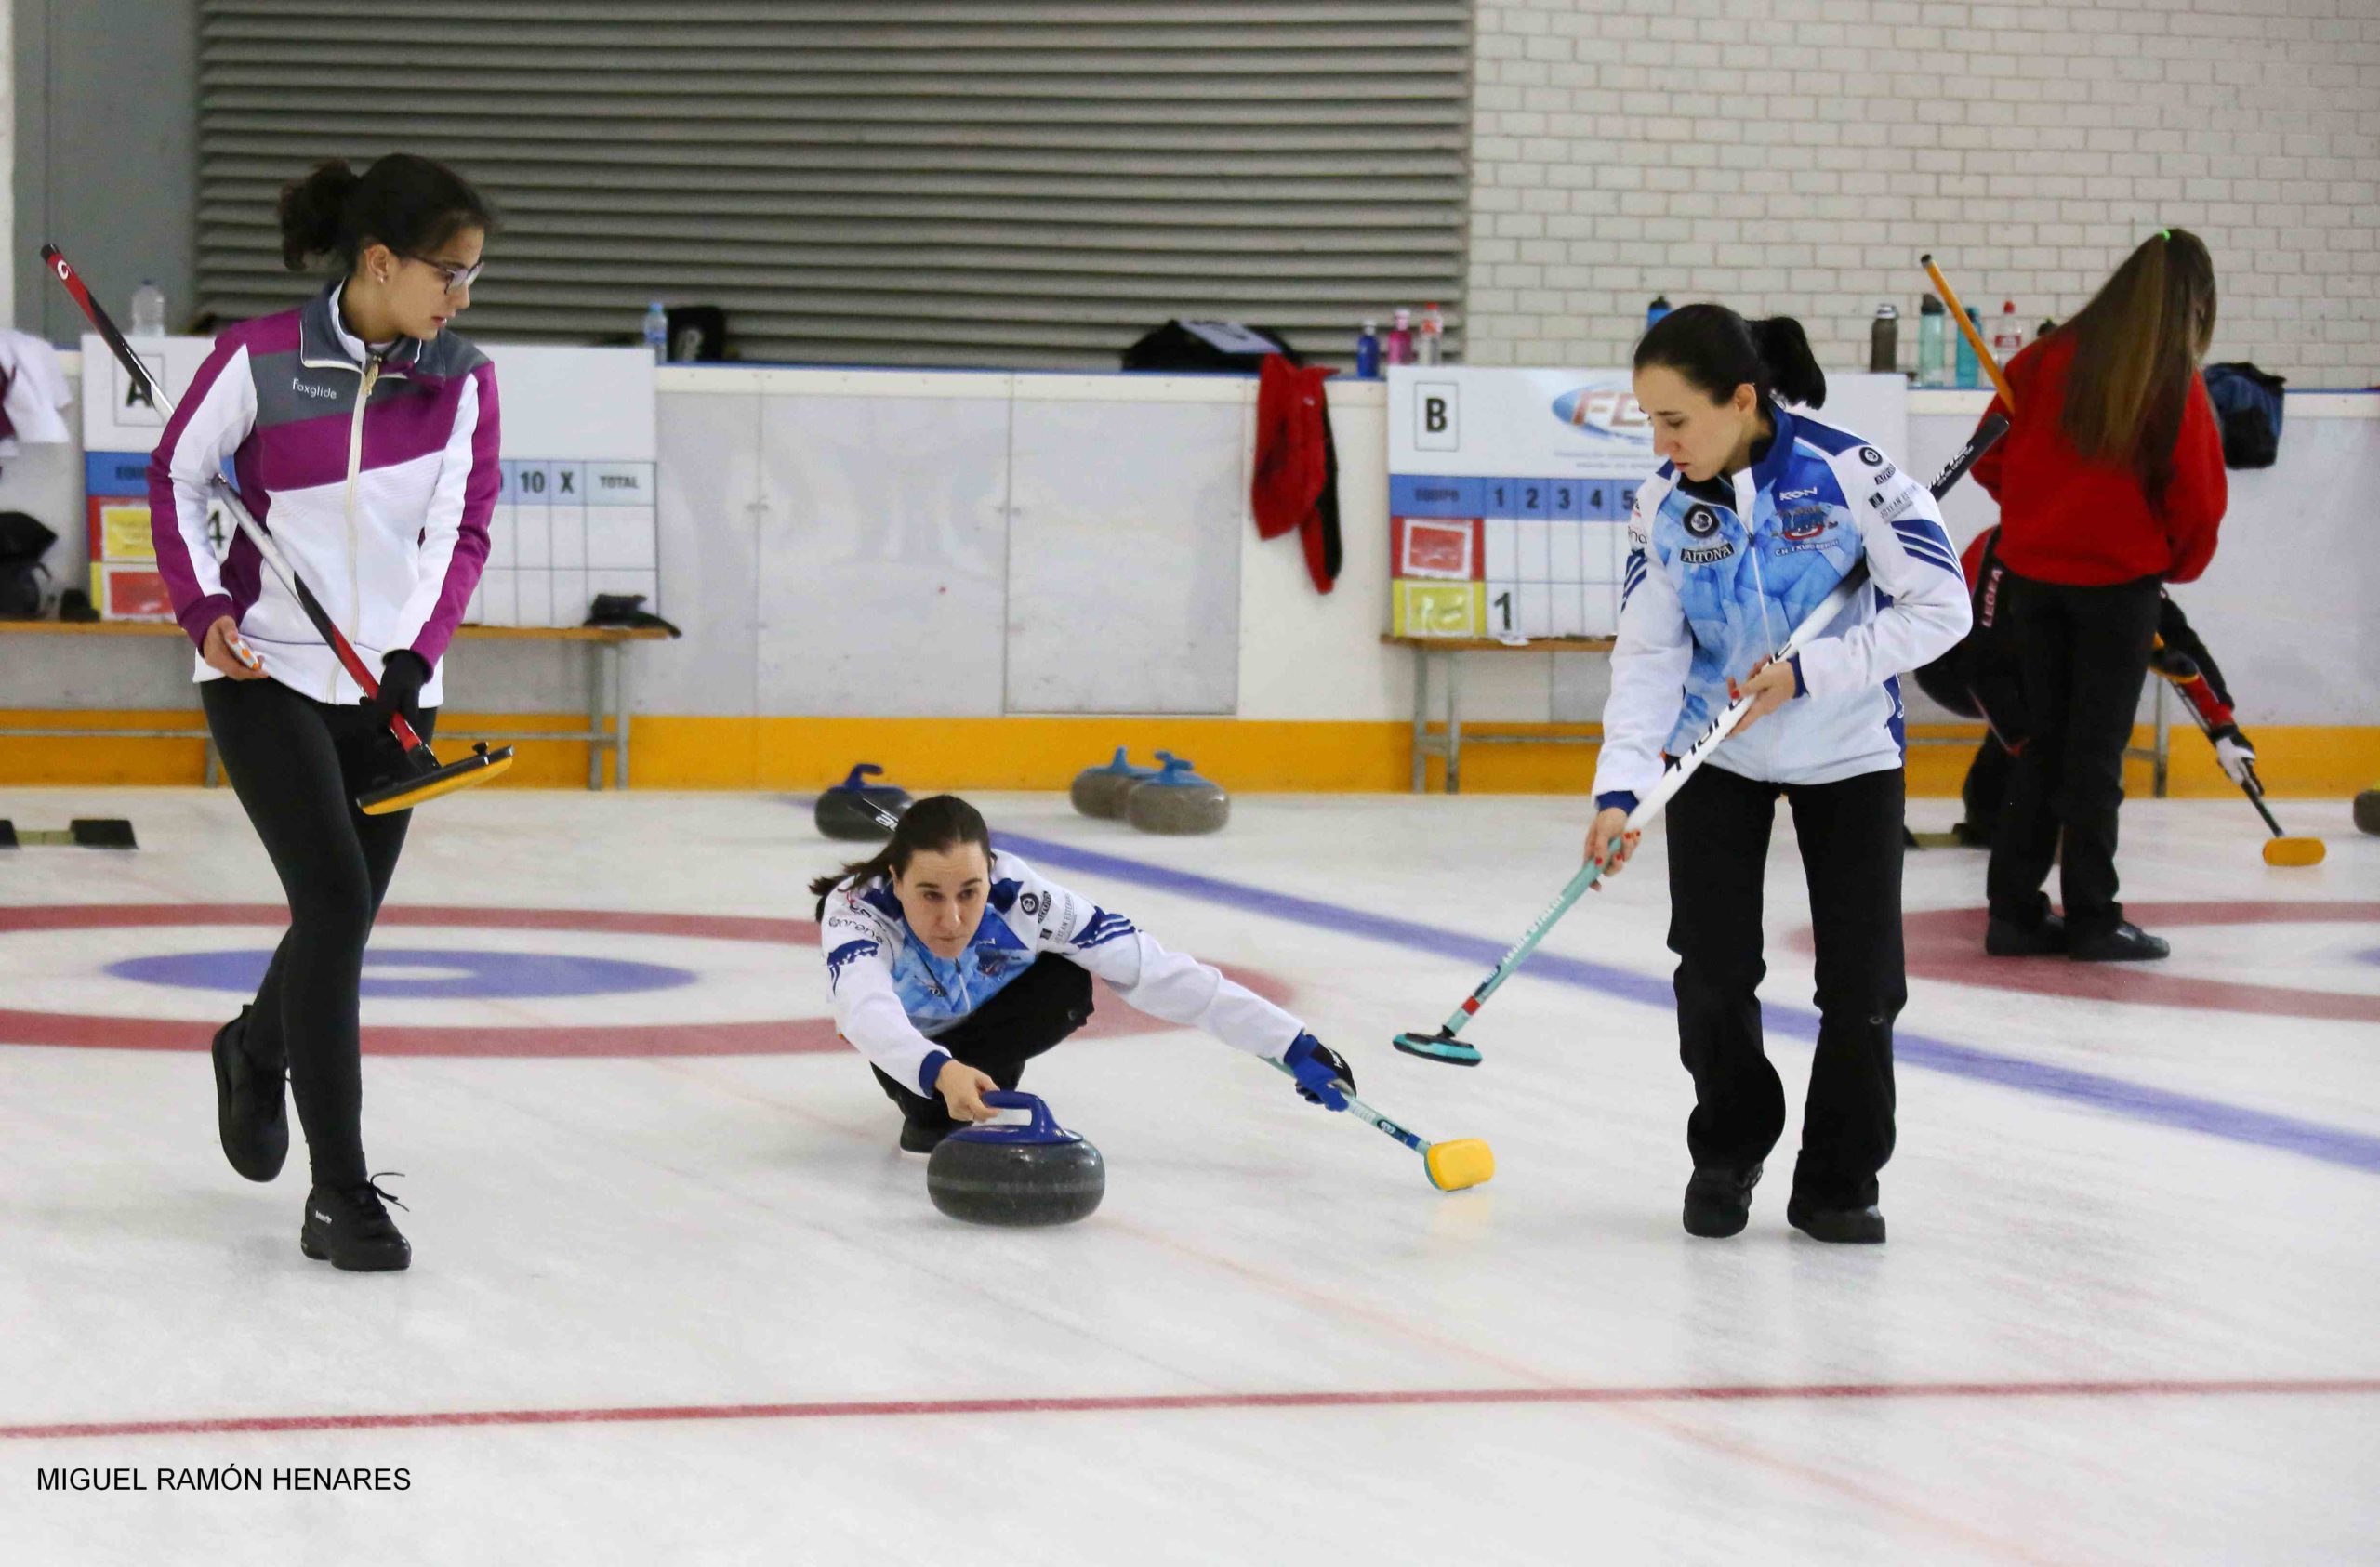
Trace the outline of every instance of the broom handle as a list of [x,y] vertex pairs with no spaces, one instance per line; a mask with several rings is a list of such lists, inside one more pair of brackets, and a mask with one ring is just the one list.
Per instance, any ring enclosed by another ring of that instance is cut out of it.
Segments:
[[1934,288],[1948,309],[1951,317],[1975,351],[2006,407],[2013,414],[2016,408],[2016,399],[2001,369],[1974,322],[1968,316],[1947,280],[1929,253],[1920,258]]
[[[378,695],[378,682],[272,538],[252,516],[236,489],[218,470],[209,475],[211,483],[234,519],[235,526],[255,545],[268,567],[300,604],[308,618],[368,700]],[[163,387],[151,375],[73,267],[54,244],[45,244],[40,252],[46,263],[73,298],[118,362],[162,415],[170,420],[175,406]],[[390,715],[390,729],[408,753],[425,744],[401,715]]]

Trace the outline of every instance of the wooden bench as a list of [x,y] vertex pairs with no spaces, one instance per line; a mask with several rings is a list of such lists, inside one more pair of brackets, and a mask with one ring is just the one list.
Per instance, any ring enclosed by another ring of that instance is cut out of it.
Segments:
[[[631,724],[630,675],[626,652],[630,643],[666,639],[668,633],[658,628],[588,627],[538,628],[464,625],[456,632],[457,640],[574,642],[585,645],[588,657],[589,691],[587,730],[576,731],[440,732],[437,740],[581,743],[588,746],[588,789],[603,788],[603,755],[611,752],[615,787],[628,787]],[[187,655],[191,645],[180,626],[172,623],[20,621],[0,619],[0,633],[60,637],[123,637],[173,639]],[[181,730],[0,726],[0,737],[205,739],[204,725]],[[212,741],[206,745],[206,785],[214,786],[220,773]]]

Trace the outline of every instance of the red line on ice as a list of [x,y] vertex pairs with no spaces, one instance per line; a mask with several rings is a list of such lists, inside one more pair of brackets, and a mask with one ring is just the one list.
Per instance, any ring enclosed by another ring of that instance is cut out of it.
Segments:
[[433,1428],[959,1416],[1395,1407],[1846,1402],[1884,1400],[2250,1396],[2353,1396],[2380,1394],[2380,1377],[2308,1379],[2169,1380],[1594,1387],[986,1398],[291,1416],[0,1425],[0,1441]]

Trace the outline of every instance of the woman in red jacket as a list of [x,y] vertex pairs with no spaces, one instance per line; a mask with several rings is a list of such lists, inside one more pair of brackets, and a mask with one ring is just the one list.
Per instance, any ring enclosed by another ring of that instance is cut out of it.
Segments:
[[[1997,618],[2017,665],[2031,728],[1992,837],[1986,950],[1998,956],[2060,953],[2088,962],[2163,958],[2169,946],[2124,920],[2114,863],[2123,766],[2156,629],[2162,584],[2193,581],[2211,560],[2228,495],[2218,428],[2198,367],[2209,348],[2216,313],[2215,280],[2206,245],[2187,230],[2166,230],[2136,248],[2076,317],[2016,357],[2005,369],[2016,409],[1995,397],[1990,412],[2012,416],[2009,434],[1974,467],[1976,477],[2002,504],[1998,553],[2007,571]],[[2062,843],[2063,921],[2050,911],[2043,885]]]

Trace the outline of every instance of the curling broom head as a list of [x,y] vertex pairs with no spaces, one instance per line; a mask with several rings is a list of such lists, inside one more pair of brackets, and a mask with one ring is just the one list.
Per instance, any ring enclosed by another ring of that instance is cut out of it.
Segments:
[[2263,846],[2263,858],[2268,864],[2279,867],[2306,867],[2320,863],[2326,856],[2326,847],[2321,839],[2298,836],[2279,836],[2268,838]]
[[[507,745],[493,750],[483,742],[477,744],[470,755],[358,797],[357,806],[364,814],[380,815],[403,810],[446,795],[491,782],[513,765],[513,747]],[[429,755],[426,745],[418,754]]]
[[1403,1052],[1448,1064],[1474,1066],[1480,1063],[1482,1057],[1476,1048],[1461,1041],[1442,1028],[1433,1034],[1401,1033],[1393,1039],[1394,1047]]
[[1486,1183],[1495,1174],[1495,1160],[1488,1143],[1479,1139],[1464,1139],[1433,1143],[1425,1153],[1425,1165],[1432,1182],[1442,1191],[1458,1191]]

